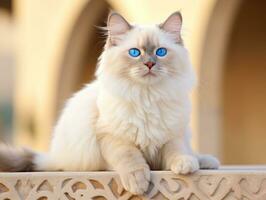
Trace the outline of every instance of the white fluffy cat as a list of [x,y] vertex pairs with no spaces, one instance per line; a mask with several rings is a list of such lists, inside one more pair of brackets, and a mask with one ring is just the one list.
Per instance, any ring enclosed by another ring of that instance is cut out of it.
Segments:
[[[200,168],[218,168],[219,164],[218,160],[211,156],[205,155],[194,155],[189,144],[190,130],[189,126],[191,105],[189,98],[189,94],[194,84],[194,76],[187,51],[183,45],[180,33],[181,32],[182,18],[180,13],[176,12],[169,16],[165,22],[159,25],[147,26],[131,25],[119,14],[112,12],[109,16],[107,24],[108,36],[104,50],[99,60],[96,76],[96,80],[89,84],[73,96],[67,103],[55,128],[50,151],[46,154],[39,154],[28,151],[23,151],[2,147],[0,153],[0,171],[53,170],[89,171],[94,170],[116,170],[119,174],[125,189],[135,194],[143,194],[148,188],[150,177],[150,169],[171,170],[177,174],[186,174],[194,172]],[[5,156],[13,154],[13,159],[17,160],[16,164],[10,162],[10,156]]]

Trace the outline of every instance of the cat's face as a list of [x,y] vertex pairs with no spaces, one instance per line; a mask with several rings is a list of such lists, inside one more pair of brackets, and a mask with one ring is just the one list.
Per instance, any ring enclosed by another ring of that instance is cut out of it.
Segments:
[[105,70],[110,74],[114,75],[117,77],[135,82],[147,84],[151,84],[177,76],[182,68],[182,63],[181,63],[179,50],[183,48],[180,34],[182,21],[180,13],[176,12],[169,17],[165,22],[160,25],[150,26],[132,26],[120,15],[116,13],[111,13],[108,20],[108,37],[104,55],[106,62],[108,62]]

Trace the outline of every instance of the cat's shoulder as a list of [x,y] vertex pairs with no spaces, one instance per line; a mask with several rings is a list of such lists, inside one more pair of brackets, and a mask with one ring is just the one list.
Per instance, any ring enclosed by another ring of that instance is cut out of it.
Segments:
[[77,92],[74,95],[74,96],[79,95],[81,95],[88,96],[97,94],[99,86],[98,81],[94,81],[92,82],[88,84],[87,84]]
[[88,104],[88,102],[95,101],[98,95],[98,83],[97,81],[93,81],[92,83],[87,84],[73,95],[68,101],[67,104],[82,104],[83,101],[85,103],[83,104]]

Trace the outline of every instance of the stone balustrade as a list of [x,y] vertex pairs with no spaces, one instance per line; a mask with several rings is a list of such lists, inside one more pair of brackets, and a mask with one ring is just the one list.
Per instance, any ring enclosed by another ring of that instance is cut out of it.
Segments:
[[218,170],[202,170],[192,175],[184,176],[176,175],[169,171],[152,171],[151,182],[148,192],[143,196],[135,196],[124,190],[121,184],[118,174],[114,172],[45,172],[23,173],[0,173],[0,200],[90,200],[88,199],[97,200],[140,200],[145,199],[164,200],[164,199],[179,200],[266,200],[266,167],[223,167]]

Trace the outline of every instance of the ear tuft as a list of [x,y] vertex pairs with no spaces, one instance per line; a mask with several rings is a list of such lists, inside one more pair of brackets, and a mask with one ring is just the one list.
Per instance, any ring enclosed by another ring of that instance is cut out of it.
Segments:
[[179,11],[172,13],[165,21],[165,22],[159,25],[160,28],[166,32],[171,33],[176,41],[177,42],[182,42],[181,37],[182,18],[182,16],[180,12]]
[[121,38],[122,35],[126,33],[131,29],[131,26],[124,17],[119,14],[115,12],[111,11],[108,17],[107,25],[108,33],[109,38],[110,36],[111,42],[111,43],[115,45]]

